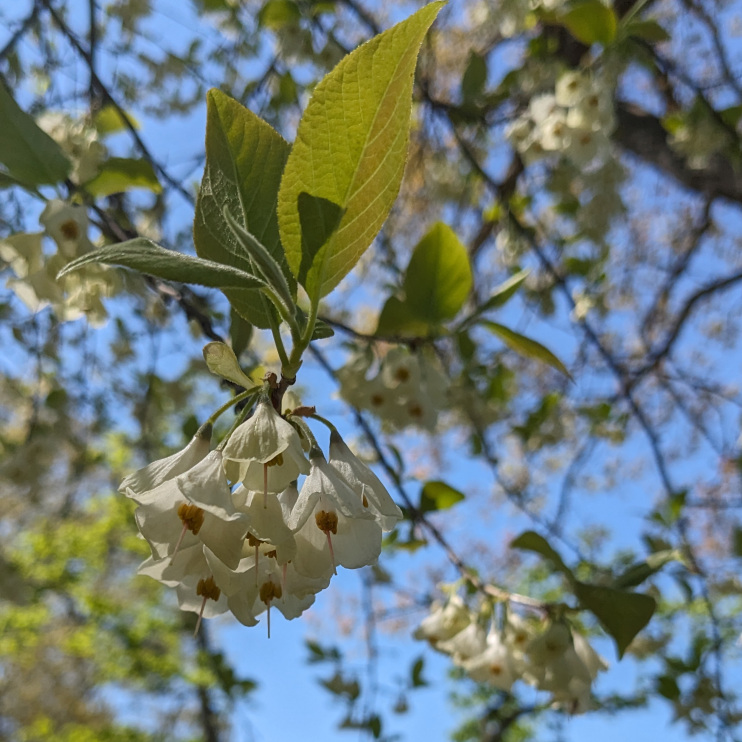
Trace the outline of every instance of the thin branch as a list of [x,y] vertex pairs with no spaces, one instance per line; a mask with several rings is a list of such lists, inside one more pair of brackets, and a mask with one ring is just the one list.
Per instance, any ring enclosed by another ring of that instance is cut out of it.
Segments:
[[196,204],[193,195],[182,184],[172,177],[169,173],[153,156],[139,134],[134,123],[93,69],[90,51],[83,46],[76,36],[53,7],[50,0],[40,0],[64,35],[75,49],[85,61],[89,68],[91,81],[105,102],[111,105],[120,117],[143,157],[161,176],[171,187],[183,196],[192,205]]

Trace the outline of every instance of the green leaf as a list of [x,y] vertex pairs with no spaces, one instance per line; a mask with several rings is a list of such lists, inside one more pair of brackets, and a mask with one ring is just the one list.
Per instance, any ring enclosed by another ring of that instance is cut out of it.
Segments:
[[500,324],[483,319],[480,323],[503,341],[506,345],[519,354],[548,364],[572,380],[572,376],[562,362],[549,350],[538,342],[528,338]]
[[613,586],[618,589],[625,589],[637,586],[657,572],[670,562],[675,561],[682,561],[682,553],[678,550],[675,549],[671,550],[665,550],[651,554],[644,560],[636,563],[627,568],[623,573],[614,580]]
[[434,324],[438,324],[455,316],[462,307],[471,290],[472,284],[472,274],[467,251],[451,228],[441,222],[437,222],[420,241],[413,252],[404,279],[405,302],[414,316],[421,320]]
[[299,272],[299,276],[306,276],[310,269],[318,253],[327,242],[339,225],[344,213],[344,209],[331,201],[303,192],[298,195],[298,208],[302,239],[302,258]]
[[575,594],[581,606],[594,614],[608,634],[614,639],[620,659],[633,639],[648,623],[656,608],[656,601],[650,596],[644,594],[628,592],[607,587],[577,582],[574,587]]
[[248,348],[253,334],[253,326],[248,322],[232,307],[230,314],[230,336],[231,344],[236,356],[239,358],[244,351]]
[[246,390],[251,389],[255,386],[253,381],[243,372],[234,351],[227,344],[216,341],[211,342],[204,346],[203,351],[204,359],[209,369],[212,373],[237,384]]
[[[286,164],[278,199],[278,219],[281,237],[291,270],[314,300],[328,294],[353,267],[380,229],[398,193],[406,160],[413,79],[418,51],[424,36],[444,3],[436,2],[426,6],[406,20],[372,39],[347,56],[318,84],[299,124],[296,140]],[[344,211],[338,227],[312,257],[310,265],[303,256],[304,238],[299,210],[299,196],[303,193],[332,202]]]
[[258,22],[262,27],[277,31],[288,25],[295,25],[301,18],[301,13],[296,3],[291,0],[268,0],[261,9],[258,14]]
[[422,676],[424,665],[424,657],[420,656],[412,665],[411,676],[411,687],[416,688],[428,685],[428,683]]
[[478,310],[481,313],[504,306],[516,293],[530,273],[530,269],[524,269],[515,274],[495,288],[494,292],[490,297]]
[[335,335],[335,333],[332,327],[321,319],[317,318],[312,336],[312,340],[317,340],[326,339]]
[[424,513],[448,509],[452,507],[457,503],[465,499],[465,495],[442,481],[429,481],[424,484],[421,491],[419,507],[419,511]]
[[396,297],[392,296],[387,299],[379,317],[375,334],[384,337],[403,337],[407,338],[418,337],[426,337],[429,333],[430,327],[427,322],[423,322],[413,316],[408,305]]
[[191,256],[167,249],[143,238],[137,238],[132,240],[101,248],[68,263],[57,277],[61,277],[87,264],[100,263],[124,267],[167,280],[218,288],[232,287],[252,290],[265,284],[252,275],[233,267]]
[[656,20],[632,20],[626,27],[625,31],[627,35],[635,37],[650,43],[660,43],[670,40],[670,35]]
[[[93,118],[93,124],[100,135],[103,136],[120,132],[128,129],[127,124],[117,107],[110,105],[105,105],[97,111]],[[131,114],[127,113],[126,117],[135,129],[139,129],[139,123]]]
[[573,5],[559,20],[576,39],[587,45],[599,43],[605,46],[611,43],[615,37],[617,28],[617,20],[614,10],[599,0],[584,0]]
[[143,188],[158,194],[162,191],[162,187],[150,162],[142,159],[134,159],[111,157],[102,164],[98,173],[93,179],[85,183],[84,187],[93,197],[105,197],[115,193],[126,192],[136,188]]
[[481,95],[484,89],[487,79],[488,72],[487,67],[487,61],[485,57],[472,50],[469,55],[468,63],[462,79],[461,88],[464,101],[473,101]]
[[[201,257],[253,273],[249,256],[241,248],[223,216],[223,207],[228,207],[235,220],[256,238],[280,265],[295,296],[294,278],[290,275],[279,237],[276,214],[278,188],[290,146],[279,134],[260,118],[221,91],[212,88],[207,95],[206,156],[204,175],[196,206],[194,237],[197,254]],[[261,292],[227,290],[225,294],[238,312],[248,321],[262,329],[270,326],[272,308]]]
[[256,273],[265,279],[266,283],[273,288],[283,300],[287,308],[294,308],[292,293],[281,267],[264,246],[247,230],[235,220],[227,206],[224,207],[224,218],[243,252],[249,256]]
[[526,531],[511,541],[510,546],[512,548],[534,552],[542,556],[548,560],[560,571],[572,581],[574,580],[574,574],[565,563],[560,555],[553,548],[544,537],[534,531]]
[[71,164],[56,142],[38,127],[34,119],[20,108],[2,82],[0,81],[0,155],[0,163],[6,167],[9,176],[27,186],[58,183],[66,179],[71,169]]

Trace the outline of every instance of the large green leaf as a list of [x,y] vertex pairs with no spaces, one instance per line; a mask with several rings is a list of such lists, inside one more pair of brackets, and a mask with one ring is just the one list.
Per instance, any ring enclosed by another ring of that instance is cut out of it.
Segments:
[[9,175],[14,179],[28,186],[59,183],[67,177],[71,169],[71,164],[57,143],[42,130],[37,125],[32,117],[21,109],[0,80],[0,150],[0,163],[6,167]]
[[129,191],[136,188],[143,188],[159,194],[163,189],[152,166],[148,160],[112,157],[102,163],[98,173],[93,179],[85,183],[85,188],[93,197],[104,197],[116,193]]
[[438,221],[420,241],[413,252],[406,272],[403,286],[405,293],[406,303],[414,316],[432,324],[438,324],[455,316],[462,307],[471,290],[472,284],[472,274],[467,250],[450,227]]
[[[277,195],[282,172],[291,146],[264,121],[221,91],[212,88],[207,95],[206,163],[196,208],[194,227],[194,238],[197,254],[204,258],[252,272],[250,260],[226,222],[223,211],[226,206],[236,221],[258,240],[281,266],[294,291],[295,282],[288,269],[279,237],[276,214]],[[230,291],[225,292],[235,309],[250,323],[262,328],[269,327],[270,306],[264,296],[256,291]]]
[[502,340],[510,348],[520,354],[548,364],[572,380],[571,375],[561,360],[543,345],[512,330],[500,324],[482,319],[481,324]]
[[617,27],[617,20],[614,10],[599,0],[584,0],[571,6],[560,19],[561,22],[575,38],[587,45],[591,45],[596,42],[605,45],[609,44],[615,38]]
[[581,606],[594,614],[606,631],[616,642],[619,658],[623,655],[633,639],[648,623],[656,608],[656,601],[650,596],[644,594],[628,592],[603,586],[593,585],[577,582],[574,587],[575,594]]
[[[406,159],[413,78],[418,52],[424,36],[444,3],[434,1],[406,20],[367,42],[346,57],[317,86],[300,122],[295,143],[286,164],[278,198],[278,218],[281,237],[291,270],[312,297],[317,298],[328,294],[352,268],[377,234],[398,193]],[[315,241],[304,238],[299,209],[300,194],[330,202],[344,212],[337,228],[317,250]],[[304,245],[314,242],[311,264],[303,259]]]
[[413,315],[407,303],[392,295],[386,301],[379,316],[375,334],[384,337],[402,337],[406,338],[427,337],[430,331],[430,327],[428,323],[420,320]]
[[187,255],[164,248],[144,238],[139,238],[101,248],[86,254],[67,264],[59,274],[59,278],[90,263],[100,263],[124,267],[167,280],[193,284],[222,289],[230,287],[253,290],[265,284],[259,279],[237,268]]

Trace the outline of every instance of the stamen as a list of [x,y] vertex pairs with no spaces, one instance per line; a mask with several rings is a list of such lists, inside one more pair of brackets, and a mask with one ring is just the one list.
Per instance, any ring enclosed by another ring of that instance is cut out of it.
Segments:
[[169,564],[172,565],[174,559],[179,550],[185,535],[188,529],[188,525],[184,522],[180,535],[176,543],[175,548],[171,556]]
[[201,607],[198,617],[196,626],[194,630],[193,636],[195,639],[198,634],[202,620],[205,607],[208,597],[204,595]]
[[203,600],[194,632],[194,639],[197,635],[201,624],[207,599],[219,600],[222,591],[216,585],[212,575],[205,579],[200,579],[197,585],[196,592],[197,596],[203,596]]
[[329,530],[325,532],[329,548],[333,570],[333,574],[337,575],[335,559],[333,546],[331,538],[330,532]]

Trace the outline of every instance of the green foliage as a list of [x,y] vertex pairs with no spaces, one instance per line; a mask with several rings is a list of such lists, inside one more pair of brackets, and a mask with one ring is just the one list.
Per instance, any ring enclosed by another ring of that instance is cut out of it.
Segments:
[[[286,164],[278,199],[278,215],[281,238],[291,270],[314,300],[328,294],[353,267],[381,227],[398,192],[404,168],[409,131],[410,97],[417,54],[425,34],[442,6],[441,2],[432,3],[401,23],[376,37],[350,54],[317,85],[299,124],[296,141]],[[337,228],[319,249],[315,250],[309,265],[304,261],[304,245],[309,244],[304,236],[299,208],[299,198],[302,193],[332,203],[344,212]]]
[[71,169],[71,164],[57,143],[36,125],[34,119],[20,108],[3,83],[0,80],[0,118],[3,122],[0,132],[0,163],[7,168],[7,176],[26,186],[33,186],[58,183],[67,177]]
[[566,367],[551,351],[541,344],[500,324],[487,320],[482,320],[480,324],[502,340],[506,345],[516,352],[526,357],[532,358],[547,364],[559,371],[571,380],[573,378]]
[[242,370],[234,350],[224,343],[218,342],[211,342],[204,346],[203,353],[206,364],[211,372],[246,389],[252,389],[254,385],[250,379]]
[[217,288],[253,289],[264,285],[263,281],[240,269],[216,262],[182,254],[159,246],[149,240],[138,238],[92,251],[67,264],[60,272],[60,277],[75,271],[89,264],[100,263],[128,268],[166,280],[190,283]]
[[617,24],[616,15],[613,8],[598,0],[580,0],[579,2],[572,4],[567,12],[560,16],[560,21],[576,39],[588,45],[599,43],[605,46],[611,43],[616,36]]
[[582,607],[592,612],[606,631],[615,641],[619,657],[623,656],[626,650],[636,636],[649,622],[656,608],[656,600],[650,596],[639,593],[632,593],[603,586],[575,582],[574,592]]
[[376,333],[380,335],[410,337],[423,337],[439,333],[441,323],[454,318],[462,308],[471,290],[472,276],[467,252],[450,227],[438,221],[420,241],[413,252],[406,270],[402,286],[403,298],[392,296],[386,302],[379,317]]
[[[291,280],[281,246],[276,219],[276,205],[279,184],[290,146],[277,132],[253,113],[219,90],[210,90],[207,99],[206,162],[197,204],[193,231],[197,255],[254,274],[251,258],[226,222],[224,212],[225,207],[238,224],[255,237],[284,269],[287,281]],[[269,326],[271,311],[266,299],[259,292],[242,289],[225,291],[231,303],[244,319],[261,329]]]
[[103,197],[118,193],[127,192],[133,189],[142,188],[158,194],[162,191],[162,187],[150,162],[143,159],[120,158],[112,157],[105,161],[100,168],[98,174],[84,185],[86,191],[95,197]]
[[459,502],[465,499],[465,495],[459,491],[442,481],[428,481],[422,486],[418,510],[422,513],[449,509]]

